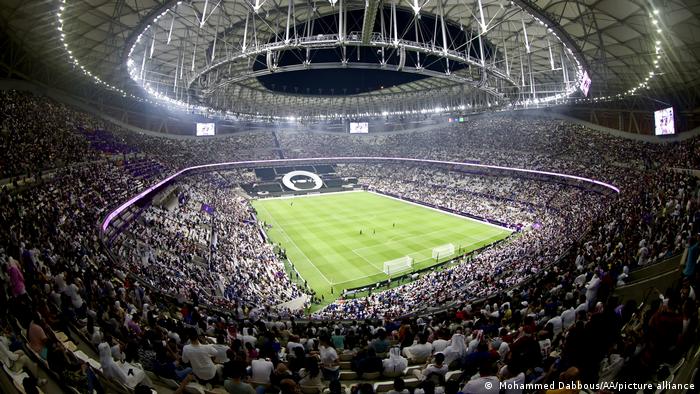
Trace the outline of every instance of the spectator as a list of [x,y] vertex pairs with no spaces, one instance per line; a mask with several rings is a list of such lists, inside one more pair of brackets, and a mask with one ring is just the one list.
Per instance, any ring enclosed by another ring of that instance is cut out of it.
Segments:
[[388,358],[382,361],[383,366],[383,370],[382,374],[386,377],[397,377],[403,375],[404,371],[408,366],[408,360],[400,355],[400,349],[397,347],[392,347],[389,352]]
[[212,382],[221,372],[222,367],[215,364],[213,360],[217,355],[217,351],[210,345],[202,345],[199,341],[199,336],[195,328],[189,329],[189,336],[190,343],[184,346],[182,352],[182,360],[186,363],[190,363],[192,367],[192,371],[197,378],[205,382]]
[[415,370],[414,372],[416,376],[422,381],[436,377],[444,380],[444,377],[448,370],[448,367],[445,362],[445,355],[442,353],[436,353],[433,358],[433,363],[428,363],[424,369],[420,370]]

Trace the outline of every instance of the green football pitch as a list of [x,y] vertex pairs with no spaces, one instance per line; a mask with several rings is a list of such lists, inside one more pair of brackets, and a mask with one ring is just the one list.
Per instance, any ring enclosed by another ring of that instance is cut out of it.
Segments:
[[[506,229],[371,192],[343,192],[288,198],[261,199],[252,201],[260,220],[271,226],[267,231],[269,238],[286,250],[287,257],[294,265],[299,273],[319,296],[323,294],[327,302],[337,297],[342,290],[364,286],[388,279],[383,270],[384,262],[406,256],[414,258],[413,270],[430,267],[438,263],[432,256],[433,248],[451,243],[458,252],[466,253],[503,239],[512,232]],[[441,261],[454,257],[445,255]]]

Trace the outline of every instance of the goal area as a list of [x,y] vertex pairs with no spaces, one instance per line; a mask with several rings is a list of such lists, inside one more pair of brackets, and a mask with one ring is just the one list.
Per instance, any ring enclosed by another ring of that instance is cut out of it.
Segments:
[[392,275],[396,273],[406,271],[411,269],[413,264],[413,258],[409,256],[405,256],[400,258],[392,260],[386,261],[383,264],[383,272],[388,275]]
[[434,259],[438,259],[453,255],[455,252],[455,245],[450,243],[433,248],[432,253],[432,258]]

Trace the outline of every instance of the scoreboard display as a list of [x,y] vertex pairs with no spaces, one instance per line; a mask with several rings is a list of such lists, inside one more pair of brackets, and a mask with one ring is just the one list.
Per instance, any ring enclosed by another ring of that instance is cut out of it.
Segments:
[[196,126],[196,136],[214,136],[215,134],[215,123],[197,123]]
[[675,134],[674,119],[674,114],[673,107],[660,110],[654,112],[655,126],[655,135],[670,135]]
[[369,128],[368,126],[368,122],[350,122],[349,127],[349,132],[352,134],[364,134],[368,133]]

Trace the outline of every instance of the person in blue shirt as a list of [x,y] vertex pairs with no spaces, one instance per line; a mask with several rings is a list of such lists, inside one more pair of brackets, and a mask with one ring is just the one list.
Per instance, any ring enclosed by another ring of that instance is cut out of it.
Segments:
[[684,254],[685,258],[681,260],[684,264],[683,271],[683,275],[687,278],[692,278],[695,272],[697,262],[700,255],[700,237],[696,234],[692,234],[688,242],[688,245]]

